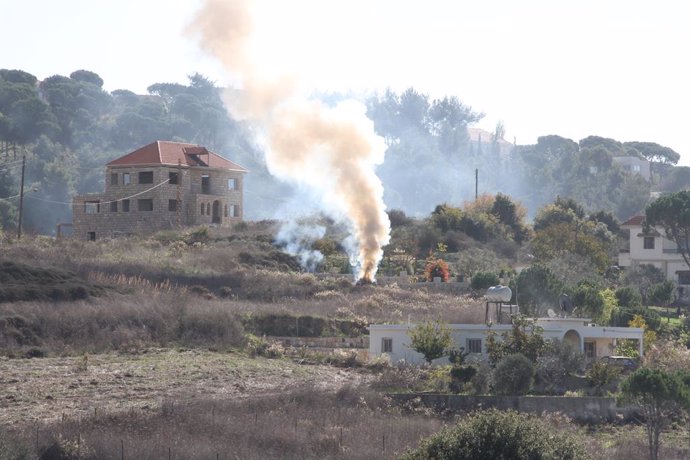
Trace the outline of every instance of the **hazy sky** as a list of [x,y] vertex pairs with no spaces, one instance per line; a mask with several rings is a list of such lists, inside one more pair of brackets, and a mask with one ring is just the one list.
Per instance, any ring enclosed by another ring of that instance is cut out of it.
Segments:
[[[274,73],[298,76],[305,90],[364,92],[389,88],[399,91],[411,86],[434,97],[452,95],[486,115],[479,126],[491,131],[499,119],[506,125],[506,139],[523,144],[535,142],[539,135],[557,134],[577,140],[592,134],[624,141],[652,141],[671,147],[682,155],[681,164],[690,165],[690,62],[690,23],[684,2],[669,0],[652,1],[462,0],[257,0],[255,54]],[[186,75],[199,71],[221,85],[238,82],[198,48],[195,38],[184,32],[201,0],[0,0],[0,68],[23,69],[42,79],[55,74],[68,75],[79,68],[94,71],[105,80],[105,90],[124,88],[144,94],[148,85],[158,82],[187,82]]]

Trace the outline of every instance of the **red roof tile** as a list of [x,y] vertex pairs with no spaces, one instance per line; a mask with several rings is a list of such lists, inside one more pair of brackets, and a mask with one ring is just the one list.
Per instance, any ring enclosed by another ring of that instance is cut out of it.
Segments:
[[178,162],[187,166],[202,166],[221,169],[226,169],[243,172],[248,172],[245,168],[199,145],[164,141],[157,141],[140,148],[124,156],[109,162],[106,166],[119,166],[160,164],[163,165],[178,165]]
[[626,221],[621,224],[621,226],[639,226],[643,224],[645,220],[645,216],[643,215],[635,215],[630,218]]

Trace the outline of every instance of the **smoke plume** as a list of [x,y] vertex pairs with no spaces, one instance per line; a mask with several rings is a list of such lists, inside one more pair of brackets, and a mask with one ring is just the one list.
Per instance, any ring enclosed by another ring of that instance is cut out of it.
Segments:
[[356,279],[374,280],[378,264],[383,253],[382,247],[389,243],[390,225],[383,201],[383,186],[374,172],[375,166],[383,162],[385,147],[383,140],[375,134],[372,122],[366,117],[364,105],[354,101],[344,102],[334,107],[328,107],[316,100],[311,100],[298,96],[296,79],[287,77],[276,78],[261,69],[259,56],[252,54],[252,2],[248,0],[207,0],[188,30],[198,37],[203,48],[217,57],[229,72],[240,79],[242,90],[235,93],[229,109],[234,116],[251,120],[259,125],[261,139],[266,151],[266,162],[270,172],[280,178],[302,186],[309,186],[320,198],[323,212],[338,221],[345,221],[351,229],[356,245],[349,257],[354,264]]

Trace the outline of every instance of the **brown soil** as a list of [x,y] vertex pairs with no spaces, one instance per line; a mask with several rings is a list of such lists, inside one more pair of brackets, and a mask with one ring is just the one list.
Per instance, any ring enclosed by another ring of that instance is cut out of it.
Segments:
[[336,389],[346,385],[358,384],[367,379],[367,373],[321,365],[301,365],[285,359],[275,360],[252,358],[239,354],[192,350],[150,349],[140,354],[105,354],[74,357],[21,359],[0,358],[0,426],[55,421],[62,417],[72,418],[91,414],[138,410],[142,411],[157,410],[163,404],[171,404],[199,399],[221,399],[256,396],[279,392],[299,386],[308,385],[316,389]]

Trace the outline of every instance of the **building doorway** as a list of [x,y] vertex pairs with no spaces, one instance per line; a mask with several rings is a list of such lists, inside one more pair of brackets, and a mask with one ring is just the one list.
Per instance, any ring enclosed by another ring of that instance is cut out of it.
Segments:
[[577,350],[581,353],[583,351],[582,344],[582,340],[580,334],[575,330],[570,329],[566,332],[564,336],[563,341],[570,344]]
[[217,199],[213,202],[212,211],[212,222],[215,223],[219,223],[221,222],[220,203]]

